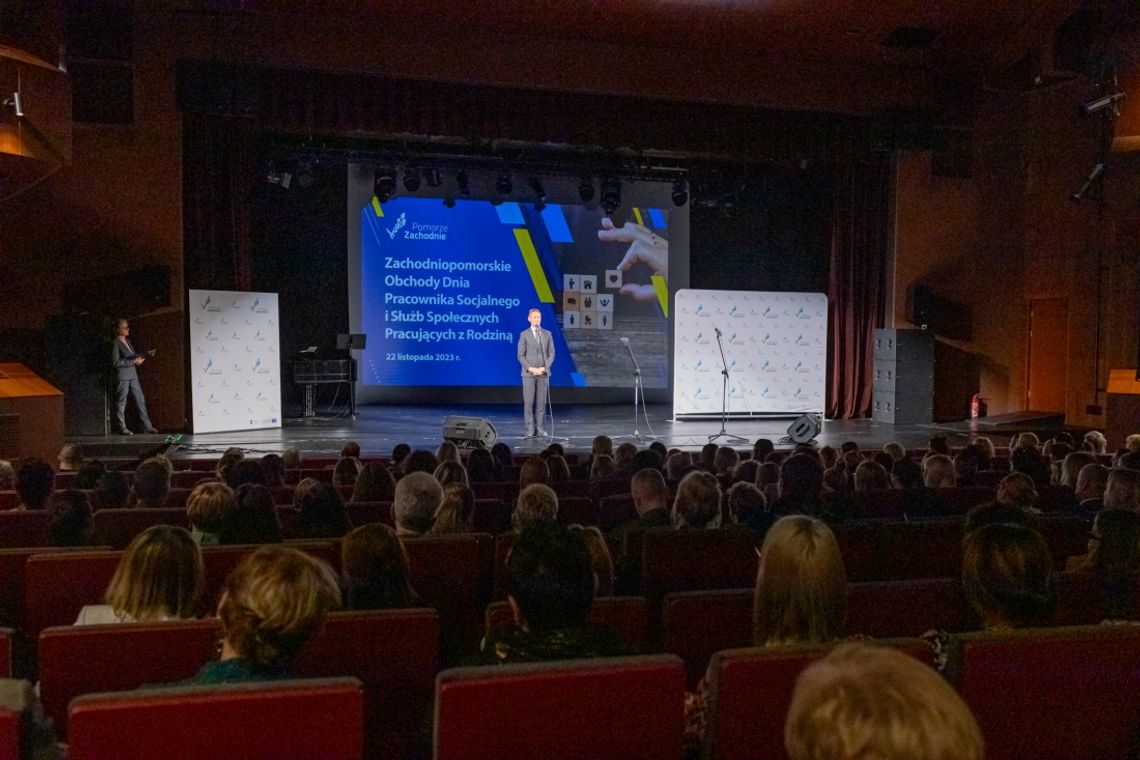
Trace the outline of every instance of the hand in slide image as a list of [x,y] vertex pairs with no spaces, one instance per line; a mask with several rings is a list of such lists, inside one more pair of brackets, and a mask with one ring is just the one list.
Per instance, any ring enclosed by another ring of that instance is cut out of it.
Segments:
[[[642,264],[648,267],[653,275],[659,275],[668,282],[668,241],[642,225],[627,221],[621,228],[616,228],[610,218],[602,218],[602,229],[597,233],[601,241],[631,243],[617,269],[624,272],[628,271],[637,264]],[[656,301],[657,295],[653,285],[628,283],[622,286],[619,293],[641,301]]]

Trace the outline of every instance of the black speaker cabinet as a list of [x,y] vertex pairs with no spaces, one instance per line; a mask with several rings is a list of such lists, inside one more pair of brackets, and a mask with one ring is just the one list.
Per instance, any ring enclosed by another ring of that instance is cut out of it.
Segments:
[[811,443],[821,430],[821,421],[819,416],[813,413],[809,413],[801,416],[794,421],[787,430],[788,438],[795,444]]
[[494,445],[497,439],[497,434],[493,425],[487,418],[452,415],[446,418],[443,424],[443,438],[455,444],[461,448],[488,448]]
[[934,338],[929,332],[920,330],[903,330],[881,329],[874,332],[872,418],[877,421],[893,424],[925,424],[933,421],[934,362]]

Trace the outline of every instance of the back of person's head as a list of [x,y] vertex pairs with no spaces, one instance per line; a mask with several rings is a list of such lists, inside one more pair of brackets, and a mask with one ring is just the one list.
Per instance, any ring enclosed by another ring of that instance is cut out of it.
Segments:
[[951,454],[948,440],[946,436],[941,434],[930,437],[928,444],[928,449],[933,452],[949,456]]
[[780,467],[780,475],[778,486],[780,496],[789,498],[804,504],[814,504],[818,501],[823,481],[823,468],[818,460],[806,454],[798,453],[785,458]]
[[846,611],[846,577],[844,563],[834,534],[823,521],[804,515],[790,515],[777,520],[767,533],[760,552],[753,607],[753,643],[758,646],[792,643],[821,643],[842,637]]
[[925,457],[922,464],[924,485],[929,488],[952,488],[957,485],[955,468],[952,459],[944,454],[933,454]]
[[459,462],[448,460],[441,462],[431,475],[443,486],[453,483],[468,484],[468,474],[465,467]]
[[1029,509],[1033,507],[1038,497],[1038,493],[1031,477],[1022,472],[1014,472],[1004,477],[999,483],[996,493],[996,499],[998,503]]
[[236,463],[244,459],[244,452],[239,447],[229,447],[219,459],[215,472],[217,476],[224,480],[228,478],[229,471]]
[[71,443],[66,443],[60,450],[58,457],[61,470],[77,471],[84,461],[84,456],[82,448],[79,444]]
[[766,511],[766,501],[764,495],[754,483],[741,481],[734,484],[728,491],[728,504],[729,512],[735,522],[739,524],[747,524],[761,517]]
[[738,452],[730,446],[720,446],[715,454],[713,466],[717,475],[729,475],[733,470],[740,460]]
[[435,454],[439,462],[461,462],[461,458],[459,450],[455,443],[445,440],[438,447]]
[[232,507],[226,511],[225,516],[218,532],[219,543],[227,545],[279,543],[283,541],[283,529],[271,493],[266,486],[247,482],[234,490],[234,499]]
[[877,462],[868,460],[860,463],[855,470],[854,487],[856,491],[886,490],[890,487],[889,475],[886,469]]
[[593,457],[590,468],[589,477],[591,481],[602,479],[610,476],[614,473],[616,466],[613,458],[608,455],[600,454]]
[[1140,453],[1140,434],[1131,434],[1126,437],[1124,447],[1131,453]]
[[383,523],[371,523],[354,528],[344,537],[341,548],[341,565],[345,580],[345,608],[357,610],[406,608],[413,605],[414,594],[409,583],[409,562],[405,548],[392,528]]
[[525,461],[520,469],[519,482],[520,488],[525,488],[530,485],[538,483],[550,485],[551,480],[549,467],[546,461],[536,456],[532,456]]
[[359,459],[361,455],[361,448],[358,442],[350,441],[343,445],[340,455],[341,458],[346,458]]
[[393,506],[393,516],[397,530],[402,534],[424,534],[431,529],[442,500],[443,492],[439,482],[428,472],[412,472],[401,478],[397,483]]
[[894,461],[898,461],[907,458],[907,453],[905,447],[900,443],[896,441],[885,443],[881,450],[891,456]]
[[981,618],[985,628],[1014,628],[1045,625],[1051,621],[1054,602],[1051,586],[1052,560],[1046,543],[1038,532],[1026,526],[997,522],[968,532],[963,540],[963,587],[966,598]]
[[713,474],[701,471],[694,471],[686,475],[679,483],[673,505],[672,516],[673,526],[679,528],[716,528],[720,526],[721,518],[721,492],[718,480]]
[[317,478],[307,477],[299,481],[293,491],[293,506],[298,511],[302,502],[311,489],[320,482]]
[[46,510],[46,517],[49,539],[52,545],[61,547],[90,545],[92,536],[93,526],[92,510],[86,494],[82,491],[74,489],[55,492],[49,500]]
[[420,449],[412,452],[403,460],[402,466],[402,470],[405,474],[417,472],[423,472],[431,475],[439,465],[439,461],[432,452]]
[[55,471],[48,462],[36,457],[28,457],[23,460],[16,472],[16,478],[15,489],[23,505],[29,509],[44,509],[54,489]]
[[666,461],[665,469],[667,477],[671,480],[678,480],[693,467],[692,457],[689,452],[678,451],[669,455]]
[[839,455],[839,451],[833,447],[825,445],[818,450],[821,462],[825,470],[832,468],[840,461]]
[[285,472],[286,470],[283,458],[279,455],[270,453],[261,458],[260,462],[266,481],[266,485],[270,487],[282,487],[285,483]]
[[1140,509],[1140,471],[1119,467],[1110,470],[1107,478],[1104,496],[1104,509],[1119,509],[1134,511]]
[[1107,467],[1098,463],[1092,463],[1083,466],[1078,473],[1074,489],[1077,497],[1082,500],[1093,499],[1103,499],[1110,471]]
[[663,466],[663,457],[659,452],[652,449],[647,449],[638,452],[632,459],[629,468],[630,473],[632,474],[648,468],[660,470]]
[[148,459],[140,464],[135,472],[132,488],[137,506],[154,507],[163,507],[170,490],[170,476],[165,464],[154,459]]
[[586,545],[590,557],[595,579],[595,597],[612,596],[615,573],[614,568],[614,562],[607,543],[600,529],[595,526],[584,526],[576,524],[568,526],[570,531],[581,536]]
[[647,468],[636,472],[631,479],[630,492],[633,498],[635,507],[639,515],[654,509],[668,509],[668,488],[664,478],[660,471]]
[[227,485],[232,489],[236,489],[245,484],[250,484],[266,486],[268,482],[264,469],[260,461],[251,459],[243,459],[236,462],[228,469],[225,479]]
[[491,448],[491,452],[492,457],[498,464],[500,470],[513,466],[513,458],[510,446],[504,442],[500,441],[494,444]]
[[756,484],[762,488],[770,484],[774,485],[778,483],[780,475],[780,465],[775,462],[763,462],[757,470]]
[[1140,515],[1135,512],[1122,510],[1108,510],[1097,513],[1090,536],[1087,568],[1113,579],[1128,579],[1131,583],[1133,577],[1140,568]]
[[296,470],[301,468],[303,460],[301,452],[298,447],[288,447],[282,451],[282,460],[286,470]]
[[761,465],[761,463],[753,459],[747,459],[739,462],[733,469],[731,473],[731,480],[733,483],[744,482],[755,484]]
[[1090,452],[1084,451],[1073,451],[1065,456],[1062,464],[1060,485],[1076,490],[1076,486],[1081,469],[1087,465],[1096,463],[1096,456]]
[[824,471],[823,480],[824,492],[829,492],[837,494],[841,494],[849,491],[849,480],[846,468],[842,466],[834,466]]
[[910,655],[888,647],[855,643],[838,645],[828,656],[810,665],[797,679],[785,725],[784,741],[789,760],[984,760],[984,744],[980,729],[968,706],[941,674]]
[[843,441],[840,447],[840,451],[845,455],[854,452],[859,452],[860,450],[858,443],[853,440]]
[[469,481],[475,483],[496,482],[499,478],[499,473],[494,460],[489,451],[485,449],[478,448],[471,451],[466,464]]
[[996,457],[996,449],[991,439],[986,436],[977,436],[972,440],[972,444],[978,447],[980,455],[980,469],[987,469],[991,468]]
[[661,462],[664,462],[670,452],[668,448],[660,441],[653,441],[648,448],[651,451],[657,453],[660,458]]
[[971,484],[975,481],[979,467],[980,460],[978,447],[971,444],[962,448],[954,458],[955,471],[957,479],[964,484]]
[[352,528],[343,497],[336,487],[328,483],[318,482],[308,489],[299,504],[299,522],[303,536],[307,538],[340,538]]
[[879,464],[888,475],[893,468],[895,460],[891,455],[882,451],[872,453],[871,460]]
[[365,466],[355,481],[351,500],[355,502],[368,502],[393,501],[395,492],[396,481],[390,470],[383,464],[379,462],[372,462]]
[[[107,470],[103,462],[99,460],[86,460],[78,468],[76,477],[74,481],[74,487],[83,490],[92,490],[96,488],[101,477]],[[4,490],[3,485],[0,485],[0,490]]]
[[449,534],[470,532],[474,509],[475,496],[471,487],[465,484],[454,482],[443,486],[441,503],[436,513],[433,525],[430,532],[434,534]]
[[1023,473],[1031,477],[1037,485],[1049,485],[1051,474],[1049,466],[1043,455],[1036,448],[1019,446],[1010,453],[1010,461],[1011,471]]
[[534,633],[560,628],[582,626],[586,621],[595,597],[595,575],[587,545],[583,536],[553,521],[546,520],[531,523],[520,531],[507,557],[507,592],[521,624]]
[[615,469],[624,471],[628,471],[631,467],[633,459],[639,451],[634,444],[627,442],[623,442],[616,449],[613,456]]
[[715,461],[719,446],[715,443],[711,442],[704,445],[701,450],[697,464],[703,469],[711,471],[715,470]]
[[534,522],[553,521],[557,520],[558,501],[556,493],[549,486],[539,483],[535,483],[524,488],[520,491],[512,517],[512,526],[518,532]]
[[1040,440],[1038,436],[1031,432],[1022,432],[1015,437],[1013,449],[1022,448],[1032,449],[1037,450],[1040,445]]
[[157,525],[146,529],[134,537],[126,549],[106,590],[105,601],[118,615],[140,622],[170,618],[191,618],[195,616],[198,603],[204,588],[204,574],[200,549],[186,530],[177,526]]
[[546,459],[551,478],[551,483],[563,483],[571,480],[571,475],[569,466],[563,455],[553,454]]
[[924,485],[923,472],[920,464],[912,459],[904,458],[895,461],[891,471],[891,479],[894,486],[903,489],[914,489]]
[[1083,441],[1092,453],[1097,454],[1104,454],[1107,450],[1107,438],[1099,431],[1094,430],[1086,433],[1083,437]]
[[752,458],[759,462],[764,462],[767,456],[775,451],[773,440],[766,438],[759,438],[753,443]]
[[233,508],[234,498],[233,490],[227,484],[217,481],[202,481],[195,485],[187,498],[186,507],[188,519],[192,527],[202,533],[217,535],[225,524],[228,513]]
[[593,456],[603,455],[612,456],[613,450],[611,437],[600,435],[593,439],[591,452]]
[[992,501],[974,506],[968,511],[964,522],[963,531],[967,533],[992,524],[1014,524],[1029,527],[1035,529],[1037,524],[1033,513],[1020,506]]
[[343,457],[339,459],[334,467],[332,475],[332,483],[336,486],[353,486],[358,476],[362,466],[358,459],[349,457]]
[[13,490],[15,483],[15,470],[9,461],[4,460],[0,460],[0,490]]
[[125,475],[117,471],[107,471],[99,478],[91,495],[92,509],[117,509],[127,507],[129,503],[130,487]]
[[402,466],[402,464],[408,455],[412,453],[411,446],[405,443],[398,443],[393,448],[391,457],[391,461],[394,466]]
[[290,663],[304,644],[322,628],[328,612],[340,606],[340,592],[334,573],[327,564],[296,549],[282,546],[265,546],[248,555],[227,578],[217,612],[223,639],[242,661],[263,667],[285,667]]

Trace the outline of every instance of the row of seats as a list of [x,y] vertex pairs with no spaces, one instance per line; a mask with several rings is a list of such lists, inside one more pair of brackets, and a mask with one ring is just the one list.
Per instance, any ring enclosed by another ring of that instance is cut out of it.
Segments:
[[[361,645],[375,659],[338,656],[333,645],[344,614],[337,614],[325,634],[302,653],[299,676],[344,674],[350,678],[83,696],[77,690],[66,703],[58,680],[42,683],[48,714],[63,720],[72,758],[143,758],[170,754],[172,737],[179,743],[177,754],[218,758],[360,758],[397,758],[411,746],[432,708],[434,757],[443,760],[522,760],[527,757],[680,759],[682,753],[684,672],[680,658],[664,655],[446,670],[437,674],[426,657],[402,668],[389,652],[389,641],[337,641],[338,646]],[[989,760],[1122,760],[1133,756],[1140,717],[1140,626],[1087,626],[1024,631],[963,634],[953,683],[979,721]],[[784,759],[783,728],[796,678],[808,665],[826,655],[832,645],[726,649],[711,657],[703,756],[711,760]],[[141,685],[133,669],[170,680],[186,672],[186,665],[167,656],[204,637],[189,624],[102,627],[115,640],[85,651],[105,677],[85,689],[130,689]],[[366,613],[387,618],[401,657],[424,655],[424,646],[410,654],[402,645],[416,646],[415,629],[400,630],[396,620],[412,613]],[[931,651],[921,639],[905,638],[878,640],[929,664]],[[8,736],[6,716],[0,715],[0,743]],[[127,643],[139,647],[126,656]]]

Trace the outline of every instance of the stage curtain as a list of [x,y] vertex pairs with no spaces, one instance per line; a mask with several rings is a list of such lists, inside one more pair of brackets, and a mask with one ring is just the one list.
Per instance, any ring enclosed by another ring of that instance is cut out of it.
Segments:
[[837,171],[828,284],[830,345],[828,354],[827,417],[847,419],[870,416],[872,393],[873,331],[884,325],[886,303],[891,185],[891,159],[888,153],[873,153],[863,158],[847,162]]
[[251,290],[253,284],[249,213],[251,186],[256,172],[251,161],[251,126],[248,118],[198,113],[184,114],[183,127],[183,174],[184,264],[186,287]]

